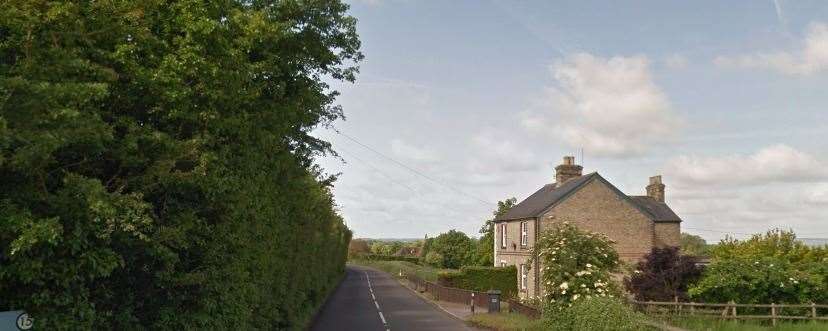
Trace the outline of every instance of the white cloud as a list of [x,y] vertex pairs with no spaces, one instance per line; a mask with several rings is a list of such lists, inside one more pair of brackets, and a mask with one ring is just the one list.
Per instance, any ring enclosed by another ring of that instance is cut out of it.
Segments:
[[400,139],[393,139],[391,142],[391,149],[394,155],[408,160],[425,163],[432,162],[439,160],[437,153],[430,149],[418,147],[410,144]]
[[589,155],[620,157],[629,157],[643,154],[654,146],[670,140],[678,128],[679,123],[666,96],[653,81],[650,72],[648,59],[643,56],[602,58],[584,53],[579,53],[553,65],[551,69],[558,84],[548,89],[542,110],[522,113],[522,124],[531,131],[545,134],[561,140],[572,148],[583,148]]
[[828,70],[828,25],[821,23],[811,23],[800,49],[792,51],[784,51],[769,53],[761,53],[736,56],[719,56],[713,62],[719,66],[730,67],[772,69],[788,75],[809,75]]
[[673,54],[664,58],[663,61],[664,65],[672,69],[683,69],[687,67],[688,63],[687,58],[679,54]]
[[668,161],[665,171],[682,184],[688,186],[699,185],[730,185],[734,184],[751,185],[773,182],[804,182],[823,179],[828,179],[827,164],[809,154],[783,144],[779,144],[766,147],[751,155],[733,155],[718,157],[680,156]]

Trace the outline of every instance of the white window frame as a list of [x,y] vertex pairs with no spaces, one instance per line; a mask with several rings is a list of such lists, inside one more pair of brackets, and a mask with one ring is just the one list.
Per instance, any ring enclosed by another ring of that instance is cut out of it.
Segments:
[[500,263],[500,267],[507,267],[507,262],[505,260],[501,260]]
[[503,249],[507,249],[507,223],[502,223],[500,224],[501,230],[500,228],[501,240],[501,246],[499,246]]
[[521,238],[521,242],[520,240],[521,247],[526,247],[528,244],[528,221],[524,221],[520,223]]
[[524,263],[519,265],[520,271],[520,286],[521,290],[526,290],[528,287],[528,272],[527,267]]

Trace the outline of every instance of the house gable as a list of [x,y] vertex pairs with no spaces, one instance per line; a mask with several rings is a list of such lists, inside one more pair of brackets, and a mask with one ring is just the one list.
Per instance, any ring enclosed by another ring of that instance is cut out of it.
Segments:
[[634,260],[648,253],[654,244],[654,222],[651,215],[644,211],[628,197],[600,176],[594,178],[546,210],[541,217],[541,231],[549,229],[559,222],[568,222],[584,230],[606,234],[614,242],[614,247],[622,258],[626,260]]

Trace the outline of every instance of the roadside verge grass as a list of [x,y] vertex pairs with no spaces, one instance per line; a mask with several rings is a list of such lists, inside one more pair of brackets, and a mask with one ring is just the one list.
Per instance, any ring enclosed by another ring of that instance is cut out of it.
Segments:
[[493,314],[483,313],[474,315],[469,318],[468,323],[474,326],[493,330],[508,331],[520,331],[524,330],[529,331],[544,330],[542,320],[538,319],[534,319],[520,314],[507,312],[501,312],[503,313]]
[[698,331],[716,330],[721,331],[798,331],[821,331],[828,330],[828,322],[814,321],[792,322],[787,321],[785,322],[780,321],[775,327],[771,325],[770,321],[745,321],[723,320],[715,318],[693,317],[674,317],[664,320],[671,325],[689,330]]

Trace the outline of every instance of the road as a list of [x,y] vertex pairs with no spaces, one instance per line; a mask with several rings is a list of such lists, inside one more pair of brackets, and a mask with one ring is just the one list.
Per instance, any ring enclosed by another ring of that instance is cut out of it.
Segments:
[[346,270],[347,276],[324,305],[311,330],[315,331],[338,330],[391,330],[395,331],[412,330],[474,330],[415,294],[386,273],[367,268],[349,265]]

